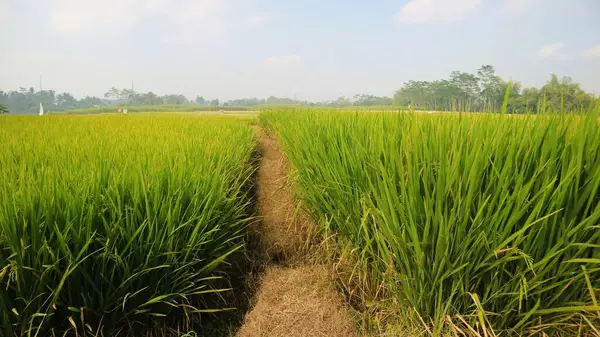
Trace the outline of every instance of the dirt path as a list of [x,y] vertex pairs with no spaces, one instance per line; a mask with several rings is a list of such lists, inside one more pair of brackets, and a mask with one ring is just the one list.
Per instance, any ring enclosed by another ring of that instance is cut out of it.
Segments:
[[259,286],[252,310],[246,314],[244,324],[238,332],[238,337],[277,337],[281,336],[298,337],[324,336],[339,337],[357,336],[353,320],[345,309],[341,295],[336,291],[329,270],[322,266],[303,264],[300,256],[314,226],[297,212],[292,192],[287,181],[287,162],[275,138],[264,135],[260,129],[256,128],[259,139],[259,147],[262,153],[262,160],[259,168],[258,179],[259,190],[258,209],[261,220],[258,230],[261,234],[261,245],[271,261]]
[[287,179],[287,161],[279,147],[277,140],[271,137],[265,136],[259,128],[254,128],[259,138],[259,149],[262,155],[262,159],[259,167],[258,178],[259,189],[258,202],[258,210],[261,221],[259,230],[262,236],[263,247],[272,261],[284,262],[293,259],[299,248],[303,246],[309,235],[309,223],[297,215],[292,191],[289,187]]

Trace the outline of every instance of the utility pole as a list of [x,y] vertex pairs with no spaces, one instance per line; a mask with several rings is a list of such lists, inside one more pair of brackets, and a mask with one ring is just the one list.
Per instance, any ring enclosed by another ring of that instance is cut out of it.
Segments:
[[127,105],[130,105],[131,103],[131,99],[134,94],[134,81],[132,78],[131,91],[128,97],[127,98]]
[[42,86],[42,74],[40,73],[39,83],[40,95],[39,110],[39,114],[41,117],[44,113],[43,106],[41,100],[42,100],[42,96],[41,93],[43,89]]

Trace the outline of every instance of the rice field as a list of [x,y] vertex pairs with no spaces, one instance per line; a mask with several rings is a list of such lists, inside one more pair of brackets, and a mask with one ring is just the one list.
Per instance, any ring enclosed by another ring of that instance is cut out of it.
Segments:
[[[598,333],[600,310],[597,300],[600,296],[600,129],[595,111],[582,116],[560,115],[523,116],[518,118],[487,114],[428,115],[408,113],[363,113],[346,111],[289,109],[263,112],[260,116],[261,123],[274,132],[281,141],[294,171],[293,176],[298,194],[326,236],[335,235],[341,246],[349,246],[358,261],[355,268],[361,268],[378,287],[377,291],[400,308],[409,308],[414,322],[433,335],[459,334],[504,335],[540,334],[579,335]],[[398,316],[408,312],[398,308]]]
[[[366,277],[364,284],[375,287],[373,302],[363,304],[377,309],[385,305],[386,326],[409,321],[422,335],[477,335],[486,336],[539,335],[594,336],[600,325],[600,130],[596,111],[575,115],[508,116],[496,114],[429,114],[333,109],[276,108],[260,113],[258,122],[278,138],[290,163],[293,189],[316,223],[333,255],[351,254],[351,277]],[[0,336],[168,336],[194,330],[204,336],[217,314],[234,308],[230,289],[240,276],[234,267],[245,250],[252,200],[249,189],[256,166],[251,159],[257,145],[251,118],[182,114],[0,116]],[[408,335],[403,330],[388,335]]]
[[219,296],[228,286],[228,261],[243,245],[244,230],[249,220],[245,208],[249,202],[245,186],[254,169],[249,160],[255,146],[254,134],[246,121],[230,118],[182,115],[162,116],[0,116],[0,307],[0,336],[110,336],[141,335],[165,325],[163,321],[180,319],[187,323],[200,314],[230,308]]

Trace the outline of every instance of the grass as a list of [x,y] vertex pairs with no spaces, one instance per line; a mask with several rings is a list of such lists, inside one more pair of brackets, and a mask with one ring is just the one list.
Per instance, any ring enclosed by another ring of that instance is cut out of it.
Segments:
[[326,233],[338,233],[341,241],[353,247],[358,265],[397,304],[398,314],[414,313],[411,319],[433,335],[462,331],[468,334],[506,334],[553,333],[572,335],[591,334],[600,323],[600,309],[596,300],[600,294],[600,131],[595,107],[586,115],[546,115],[514,117],[487,114],[423,115],[408,113],[363,113],[326,110],[275,110],[261,113],[261,122],[277,133],[294,168],[298,194]]
[[0,336],[92,335],[97,336],[125,336],[156,335],[172,326],[201,329],[215,319],[206,320],[205,314],[225,310],[232,305],[223,296],[229,286],[231,257],[243,246],[244,230],[249,220],[245,211],[248,201],[245,188],[254,169],[250,162],[255,140],[247,122],[228,118],[175,115],[171,116],[48,116],[42,117],[0,116],[0,293]]

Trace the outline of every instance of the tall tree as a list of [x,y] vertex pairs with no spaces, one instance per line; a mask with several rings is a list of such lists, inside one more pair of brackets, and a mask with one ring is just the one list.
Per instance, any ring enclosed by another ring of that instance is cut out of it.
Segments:
[[475,108],[479,107],[478,101],[480,89],[479,86],[479,79],[475,75],[463,72],[453,71],[450,76],[450,81],[455,87],[460,89],[461,93],[461,97],[457,101],[458,107],[456,108],[460,111],[471,111]]
[[545,100],[547,109],[554,111],[571,111],[579,109],[586,109],[593,100],[593,96],[587,93],[580,88],[579,84],[573,82],[573,80],[569,77],[563,77],[559,80],[557,75],[553,74],[548,82],[541,89],[542,93],[541,94]]
[[111,100],[116,100],[120,99],[121,91],[115,87],[113,87],[109,89],[104,95],[105,98]]
[[75,109],[79,107],[78,104],[77,100],[69,93],[64,92],[56,96],[56,106],[61,110]]
[[540,91],[536,88],[524,88],[522,91],[520,96],[517,102],[517,109],[520,111],[530,113],[536,113],[539,105],[540,97]]
[[483,111],[497,111],[504,95],[504,91],[502,91],[502,79],[495,74],[495,68],[491,65],[484,65],[479,69],[477,73],[480,83],[480,90],[481,107]]

